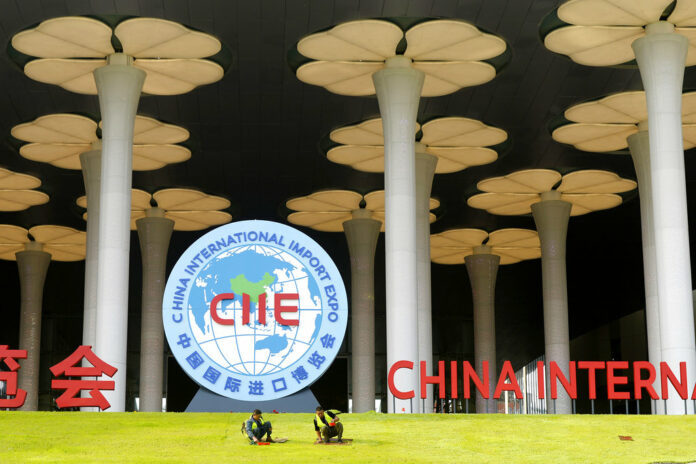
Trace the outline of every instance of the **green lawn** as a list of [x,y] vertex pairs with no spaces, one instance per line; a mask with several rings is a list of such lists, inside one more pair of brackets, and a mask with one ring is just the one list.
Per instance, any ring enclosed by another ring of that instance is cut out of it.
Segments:
[[[133,463],[179,462],[192,464],[240,462],[271,464],[331,462],[336,463],[604,463],[620,463],[687,462],[696,461],[696,416],[606,416],[426,415],[344,414],[345,437],[355,439],[351,446],[330,446],[314,445],[313,414],[265,414],[264,418],[273,422],[274,436],[290,438],[288,443],[261,447],[249,445],[240,432],[241,423],[249,414],[53,413],[0,412],[0,463],[80,463],[103,462]],[[630,435],[634,441],[620,441],[618,435]]]

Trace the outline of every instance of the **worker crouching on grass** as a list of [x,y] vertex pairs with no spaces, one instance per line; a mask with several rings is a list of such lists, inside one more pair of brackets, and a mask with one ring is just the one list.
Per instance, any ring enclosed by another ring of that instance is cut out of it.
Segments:
[[342,444],[343,426],[338,416],[330,411],[324,411],[322,407],[318,406],[316,409],[316,414],[314,420],[315,431],[317,435],[317,442],[322,441],[325,443],[329,443],[331,437],[337,436],[337,441]]
[[255,409],[249,419],[245,423],[246,433],[251,441],[250,444],[256,444],[262,441],[264,435],[268,435],[266,441],[270,443],[274,442],[271,437],[272,429],[270,421],[264,421],[262,417],[262,413],[259,409]]

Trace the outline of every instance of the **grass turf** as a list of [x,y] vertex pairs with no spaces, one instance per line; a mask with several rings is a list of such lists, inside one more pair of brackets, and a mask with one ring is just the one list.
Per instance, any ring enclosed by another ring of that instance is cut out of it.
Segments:
[[[342,414],[346,437],[355,439],[350,446],[314,446],[313,414],[265,414],[264,418],[273,422],[274,436],[290,438],[288,443],[261,447],[251,446],[240,432],[241,423],[249,414],[55,413],[0,412],[0,464],[41,462],[64,463],[116,462],[121,463],[188,463],[195,464],[231,462],[284,463],[314,463],[318,460],[335,463],[461,463],[623,463],[686,462],[696,461],[696,416],[622,416],[426,415]],[[634,441],[620,441],[619,435],[632,437]]]

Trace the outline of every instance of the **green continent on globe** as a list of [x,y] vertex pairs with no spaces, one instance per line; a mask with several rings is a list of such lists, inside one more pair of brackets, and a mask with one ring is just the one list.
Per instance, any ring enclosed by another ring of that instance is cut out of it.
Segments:
[[250,282],[243,273],[229,280],[231,289],[236,295],[240,295],[244,293],[248,294],[251,302],[258,304],[258,298],[260,295],[265,293],[265,288],[271,285],[276,279],[274,276],[267,272],[265,272],[261,280],[257,282]]

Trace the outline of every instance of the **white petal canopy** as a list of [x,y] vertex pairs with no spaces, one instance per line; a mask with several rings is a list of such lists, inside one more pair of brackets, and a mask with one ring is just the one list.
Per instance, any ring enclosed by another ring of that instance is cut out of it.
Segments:
[[37,188],[41,186],[41,180],[33,176],[14,172],[4,168],[0,168],[0,190],[28,190]]
[[[60,168],[77,170],[81,169],[80,154],[92,150],[93,143],[98,141],[97,132],[98,125],[91,118],[74,114],[52,114],[39,117],[33,121],[15,126],[11,132],[14,137],[28,143],[20,147],[20,154],[30,160],[47,163]],[[181,127],[164,123],[149,117],[137,115],[134,127],[133,170],[142,171],[158,169],[167,165],[188,160],[191,155],[190,149],[176,144],[188,140],[189,132]]]
[[[352,219],[352,211],[360,209],[361,202],[365,200],[365,209],[371,212],[372,219],[382,221],[382,231],[384,231],[384,190],[370,192],[364,196],[354,191],[342,190],[327,190],[312,193],[306,196],[291,199],[286,202],[287,208],[295,211],[288,216],[288,221],[293,224],[309,227],[316,230],[328,232],[343,232],[343,222]],[[430,210],[439,207],[439,201],[430,198]],[[436,221],[436,216],[431,212],[430,217],[430,223]]]
[[146,72],[146,78],[143,88],[143,93],[157,95],[176,95],[188,92],[198,86],[212,83],[222,78],[224,71],[220,65],[209,60],[202,59],[218,53],[222,46],[219,40],[208,34],[192,30],[175,22],[157,18],[130,18],[119,23],[114,29],[98,19],[76,16],[47,19],[34,28],[20,32],[12,38],[12,47],[25,55],[38,58],[27,63],[24,67],[25,74],[36,81],[57,85],[75,93],[96,94],[97,90],[93,75],[93,70],[106,64],[106,57],[116,52],[112,44],[112,34],[121,43],[124,53],[135,58],[133,65]]
[[[422,130],[423,135],[420,141],[425,147],[426,152],[438,158],[435,173],[440,174],[457,172],[472,166],[487,164],[495,161],[498,157],[497,152],[489,147],[504,142],[507,138],[507,133],[500,129],[489,126],[479,121],[462,117],[445,117],[429,121],[421,127],[417,124],[416,131]],[[327,153],[328,159],[333,162],[350,166],[355,169],[366,172],[384,172],[384,144],[381,118],[374,118],[355,125],[340,128],[331,132],[330,139],[335,142],[343,144],[332,148]]]
[[[146,211],[153,207],[150,201],[154,199],[158,207],[164,210],[164,217],[174,221],[174,230],[183,231],[194,231],[203,230],[210,227],[227,223],[233,219],[229,213],[220,210],[230,207],[230,201],[221,197],[206,194],[196,190],[175,188],[161,190],[152,195],[145,191],[137,189],[131,189],[131,230],[137,230],[137,220],[146,217]],[[77,205],[83,208],[88,208],[86,196],[82,196],[76,200]],[[84,213],[83,218],[87,219],[87,213]]]
[[12,212],[25,210],[32,206],[42,205],[48,202],[50,198],[47,194],[36,190],[16,189],[5,189],[0,191],[0,211]]
[[478,183],[478,189],[486,192],[469,197],[467,204],[472,207],[487,210],[490,214],[505,215],[523,215],[531,213],[531,205],[541,201],[541,194],[554,189],[561,193],[561,199],[572,204],[571,216],[583,215],[595,211],[612,208],[622,203],[622,197],[617,194],[631,191],[637,187],[637,183],[629,179],[624,179],[612,172],[600,170],[582,170],[563,175],[554,170],[538,169],[531,169],[512,173],[505,176],[486,179]]
[[397,55],[397,47],[404,37],[407,45],[403,55],[412,60],[412,67],[425,73],[422,96],[437,96],[446,95],[465,87],[483,84],[496,76],[496,68],[482,60],[494,58],[505,52],[507,45],[501,38],[481,31],[474,26],[463,21],[446,19],[427,20],[414,25],[404,33],[400,27],[390,21],[374,19],[347,22],[308,36],[298,42],[297,49],[300,54],[313,60],[300,66],[296,71],[297,77],[303,82],[324,87],[334,93],[353,96],[373,95],[375,91],[371,75],[383,68],[386,60]]
[[[592,152],[608,152],[627,149],[628,145],[627,137],[637,132],[639,123],[647,120],[647,105],[644,91],[633,91],[613,94],[594,101],[577,104],[567,109],[563,116],[572,123],[558,127],[553,131],[552,136],[558,142],[572,145],[581,150]],[[696,92],[687,92],[682,95],[682,128],[684,149],[689,149],[696,146]]]
[[25,244],[34,241],[42,244],[43,251],[50,253],[53,261],[79,261],[84,259],[86,251],[86,232],[63,226],[47,225],[35,226],[28,230],[21,227],[10,225],[0,225],[0,259],[16,261],[15,253],[25,249]]
[[524,229],[511,228],[501,229],[490,233],[479,229],[454,229],[431,235],[431,260],[436,263],[443,264],[463,264],[465,257],[474,254],[474,248],[484,244],[490,247],[490,253],[499,256],[501,265],[517,263],[523,260],[540,258],[541,254],[539,238],[536,231]]
[[[590,66],[612,66],[631,62],[635,57],[631,44],[637,39],[645,36],[645,26],[660,21],[663,16],[674,0],[568,0],[557,8],[557,17],[568,25],[553,30],[544,37],[544,44],[549,50],[566,55],[578,63]],[[675,7],[665,20],[676,26],[674,31],[685,36],[689,39],[686,63],[687,67],[696,64],[696,9],[691,0],[676,0]]]

